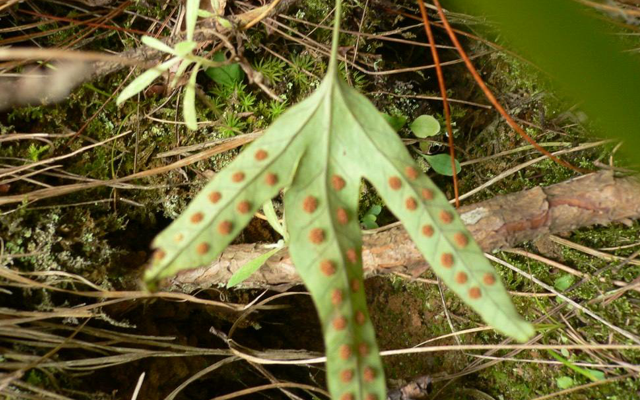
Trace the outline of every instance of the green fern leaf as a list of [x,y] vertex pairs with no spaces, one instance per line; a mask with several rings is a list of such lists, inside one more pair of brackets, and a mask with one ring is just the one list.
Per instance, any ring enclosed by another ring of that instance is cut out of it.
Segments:
[[[286,188],[284,202],[291,257],[317,308],[323,328],[327,358],[328,387],[334,399],[370,400],[386,398],[383,369],[366,305],[361,257],[362,243],[357,211],[361,181],[364,177],[373,184],[390,209],[402,222],[424,256],[444,282],[496,329],[521,341],[528,339],[533,333],[532,326],[520,318],[493,269],[444,196],[425,174],[420,172],[396,133],[369,101],[339,78],[336,67],[337,29],[334,33],[334,55],[326,78],[312,96],[282,114],[265,133],[214,178],[193,201],[182,215],[155,239],[153,245],[157,250],[144,279],[152,286],[181,270],[198,267],[214,260],[249,221],[260,206]],[[340,16],[338,0],[336,14]]]

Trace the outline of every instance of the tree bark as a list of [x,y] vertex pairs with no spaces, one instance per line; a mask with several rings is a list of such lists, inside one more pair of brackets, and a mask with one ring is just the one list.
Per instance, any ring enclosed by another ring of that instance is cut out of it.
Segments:
[[[570,231],[582,227],[615,222],[629,222],[640,217],[640,182],[632,177],[615,178],[611,172],[605,171],[582,176],[553,186],[536,188],[498,197],[472,205],[462,207],[458,210],[463,221],[483,250],[488,252],[509,247],[550,234]],[[429,267],[402,226],[387,230],[364,236],[362,253],[365,273],[367,277],[390,272],[400,272],[416,276]],[[182,272],[170,281],[169,285],[177,290],[190,291],[225,284],[233,274],[244,264],[269,250],[264,245],[256,244],[230,245],[215,261],[208,266]],[[265,288],[280,290],[302,283],[286,250],[282,250],[271,258],[255,273],[240,285],[245,288]]]

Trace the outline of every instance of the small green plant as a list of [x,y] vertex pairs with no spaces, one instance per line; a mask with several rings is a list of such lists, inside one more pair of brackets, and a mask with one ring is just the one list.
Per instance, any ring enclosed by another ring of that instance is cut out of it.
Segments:
[[[451,155],[444,153],[432,155],[420,153],[418,154],[425,159],[431,168],[437,173],[441,175],[449,176],[453,176],[453,172],[451,162]],[[456,174],[459,174],[461,170],[461,166],[457,159],[454,160],[456,168]]]
[[306,72],[314,71],[314,67],[315,61],[311,55],[304,53],[306,54],[293,54],[291,59],[292,66],[288,70],[288,74],[291,80],[296,86],[301,87],[307,87],[309,84],[310,75],[309,77]]
[[49,145],[39,146],[31,143],[27,151],[28,153],[28,157],[33,161],[38,161],[43,153],[49,150]]
[[[364,294],[361,233],[357,213],[362,178],[368,179],[389,208],[403,223],[408,233],[434,270],[450,288],[499,331],[523,342],[534,334],[533,326],[519,316],[491,265],[445,197],[427,176],[420,172],[401,140],[368,99],[346,84],[339,76],[337,62],[341,0],[336,0],[331,58],[326,77],[314,94],[281,115],[264,134],[215,177],[192,202],[183,214],[155,239],[153,260],[145,274],[145,280],[150,287],[181,270],[203,266],[221,253],[249,222],[257,209],[285,189],[284,200],[290,255],[316,306],[323,328],[327,360],[328,385],[333,399],[386,399],[384,374]],[[260,259],[247,269],[258,268]]]
[[268,200],[263,206],[263,210],[268,222],[273,229],[280,234],[283,238],[276,243],[271,250],[253,259],[238,269],[232,276],[227,284],[227,288],[230,288],[240,284],[254,273],[267,262],[269,258],[277,253],[287,245],[289,237],[286,231],[286,227],[282,224],[279,221],[271,200]]
[[[178,43],[172,48],[159,40],[149,36],[142,36],[143,44],[173,56],[168,60],[153,68],[146,71],[135,79],[121,92],[116,101],[118,105],[142,91],[156,79],[173,67],[177,66],[174,77],[170,83],[170,87],[174,87],[190,66],[193,65],[183,98],[183,115],[186,126],[192,130],[197,130],[197,120],[195,104],[195,88],[197,75],[202,65],[206,66],[208,75],[217,82],[226,84],[240,78],[240,74],[235,70],[222,70],[226,67],[234,67],[222,61],[216,62],[194,55],[193,51],[197,45],[193,38],[198,15],[210,17],[210,14],[198,9],[200,0],[187,0],[185,12],[187,40]],[[217,53],[217,59],[224,58],[222,53]],[[228,21],[218,17],[219,21]]]
[[[434,136],[440,133],[441,127],[437,119],[429,115],[421,115],[412,122],[409,127],[415,136],[419,138],[425,138]],[[445,153],[432,155],[419,152],[418,154],[423,158],[436,173],[447,176],[452,176],[453,174],[450,154],[443,154]],[[421,150],[428,151],[429,147],[429,143],[424,141],[421,145]],[[460,163],[456,160],[454,160],[456,168],[456,174],[460,174],[461,168]],[[391,117],[387,117],[388,122]],[[423,143],[427,146],[422,146]]]
[[288,102],[284,101],[279,102],[274,100],[269,101],[268,115],[269,119],[274,120],[280,116],[287,108],[287,103]]
[[220,134],[224,137],[230,137],[235,136],[240,133],[242,133],[242,130],[246,127],[246,123],[239,117],[234,113],[230,111],[223,116],[223,125],[219,130]]
[[379,227],[377,223],[377,218],[379,214],[383,211],[381,206],[376,204],[376,205],[371,206],[369,210],[362,216],[361,221],[362,226],[366,229],[374,229]]
[[256,100],[256,96],[251,93],[244,93],[244,92],[239,94],[239,107],[241,112],[250,112],[254,107]]
[[437,135],[440,131],[441,127],[437,119],[430,115],[422,115],[417,118],[410,124],[410,128],[416,137],[421,138],[425,138]]
[[281,82],[284,76],[286,67],[286,63],[279,59],[272,57],[263,57],[254,65],[254,69],[258,72],[262,74],[271,84],[276,84]]

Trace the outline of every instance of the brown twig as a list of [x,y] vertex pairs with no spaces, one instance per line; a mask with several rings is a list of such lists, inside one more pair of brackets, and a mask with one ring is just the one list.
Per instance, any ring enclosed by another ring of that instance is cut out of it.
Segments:
[[543,148],[521,128],[502,106],[491,91],[486,85],[478,72],[458,40],[456,34],[452,29],[448,21],[440,4],[439,0],[433,0],[437,8],[439,16],[451,40],[457,49],[460,56],[464,61],[467,68],[480,88],[488,99],[507,122],[519,135],[533,146],[541,153],[560,165],[564,166],[580,173],[585,172],[567,162],[556,157]]
[[[612,173],[606,171],[588,175],[544,188],[540,187],[491,199],[477,204],[460,207],[459,212],[463,221],[481,247],[486,251],[512,247],[521,242],[532,240],[551,233],[570,231],[581,227],[640,218],[640,184],[635,178],[614,178]],[[365,274],[370,276],[391,272],[401,272],[415,277],[428,268],[421,254],[403,228],[398,227],[364,237],[363,259]],[[269,250],[257,244],[230,245],[210,266],[182,272],[171,282],[175,285],[196,288],[224,285],[235,271],[247,262]],[[271,288],[288,287],[301,283],[289,255],[283,251],[273,257],[256,273],[243,283],[244,287],[259,288]]]
[[451,163],[453,183],[455,203],[457,209],[460,205],[457,175],[455,159],[455,152],[451,122],[451,118],[449,105],[447,97],[445,82],[437,49],[435,45],[435,40],[429,23],[428,16],[423,0],[418,0],[419,5],[423,20],[426,33],[428,38],[435,67],[442,99],[447,131],[448,135],[449,151],[451,159]]

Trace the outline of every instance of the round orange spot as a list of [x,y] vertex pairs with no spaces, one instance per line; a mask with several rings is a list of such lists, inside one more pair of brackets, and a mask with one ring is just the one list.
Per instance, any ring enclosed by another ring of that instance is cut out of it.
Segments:
[[210,193],[209,193],[208,197],[211,203],[215,204],[216,203],[221,199],[221,195],[220,192],[212,192]]
[[184,235],[181,233],[177,233],[174,237],[174,241],[177,243],[181,242],[184,238]]
[[324,231],[320,228],[314,228],[309,232],[309,237],[310,241],[314,244],[319,244],[323,242],[325,238]]
[[340,400],[355,400],[355,398],[353,394],[349,393],[346,393],[341,396]]
[[411,211],[414,211],[417,207],[417,203],[415,199],[416,198],[410,197],[406,199],[405,204],[406,208]]
[[307,196],[303,201],[303,210],[308,213],[313,213],[317,208],[317,200],[315,197],[311,196]]
[[452,267],[454,262],[453,255],[449,253],[443,253],[440,260],[443,267],[447,268],[451,268]]
[[353,378],[353,374],[354,376],[353,370],[349,369],[345,370],[343,370],[340,375],[341,380],[343,383],[347,383],[351,381]]
[[395,176],[388,179],[388,183],[391,189],[394,190],[398,190],[401,188],[402,184],[402,183],[399,177]]
[[352,279],[350,284],[352,292],[358,292],[360,288],[360,280],[356,278],[355,278],[353,279]]
[[357,311],[355,317],[355,319],[358,325],[362,325],[366,322],[366,318],[364,313],[361,311]]
[[469,297],[471,297],[473,299],[478,299],[482,296],[480,288],[476,287],[473,287],[469,289]]
[[448,224],[452,222],[453,220],[453,216],[450,212],[443,210],[442,210],[439,215],[440,219],[444,224]]
[[422,227],[422,233],[424,236],[429,238],[433,236],[434,232],[434,230],[432,226],[427,224]]
[[417,170],[413,167],[411,166],[407,166],[405,169],[405,173],[408,178],[412,180],[414,180],[418,178],[419,174]]
[[363,372],[363,377],[366,382],[371,382],[375,379],[376,375],[376,373],[374,369],[370,367],[366,367]]
[[262,149],[260,149],[256,151],[254,156],[256,160],[261,161],[267,158],[268,156],[268,152]]
[[355,249],[348,249],[346,252],[346,256],[348,261],[352,264],[356,264],[358,260],[357,253]]
[[463,248],[467,246],[469,242],[467,235],[461,232],[459,232],[454,235],[454,240],[458,247]]
[[202,255],[206,254],[209,251],[210,247],[208,243],[204,242],[202,242],[196,246],[196,250],[197,254]]
[[249,212],[251,208],[251,203],[247,201],[242,201],[237,205],[237,209],[241,214],[245,214]]
[[326,276],[330,276],[334,274],[336,272],[336,268],[334,263],[332,261],[328,260],[322,260],[320,264],[320,269],[322,273]]
[[223,235],[226,235],[230,233],[233,227],[233,224],[229,221],[225,221],[227,220],[223,221],[218,225],[218,232]]
[[360,343],[358,346],[358,351],[360,355],[360,356],[364,357],[368,355],[370,350],[369,346],[365,343]]
[[265,183],[270,186],[273,186],[277,184],[278,182],[278,178],[276,174],[271,173],[267,173],[265,177]]
[[486,285],[490,286],[496,283],[496,279],[494,275],[490,273],[486,273],[483,277],[483,281]]
[[424,187],[421,192],[423,199],[427,200],[431,200],[434,198],[434,194],[432,190],[425,188]]
[[242,172],[235,172],[232,176],[232,181],[236,183],[238,183],[244,180],[245,176],[246,175]]
[[346,360],[350,358],[352,354],[352,352],[350,346],[344,344],[340,346],[339,351],[339,355],[342,360]]
[[347,321],[345,317],[341,316],[335,318],[332,323],[334,328],[339,331],[343,330],[345,329],[347,325]]
[[157,261],[161,261],[166,255],[166,253],[162,250],[157,250],[154,254],[154,259]]
[[200,222],[204,219],[204,215],[200,212],[198,212],[190,216],[190,221],[195,224]]
[[334,289],[332,292],[331,297],[332,304],[335,306],[337,306],[341,304],[343,300],[343,295],[342,291],[338,289]]
[[347,211],[343,208],[338,208],[336,211],[336,217],[339,224],[343,225],[347,224],[349,219],[348,216]]
[[468,278],[467,274],[463,272],[458,272],[455,277],[456,282],[459,284],[463,284],[467,282]]
[[339,191],[343,189],[345,187],[346,183],[342,177],[338,175],[333,175],[332,178],[332,185],[335,190]]

